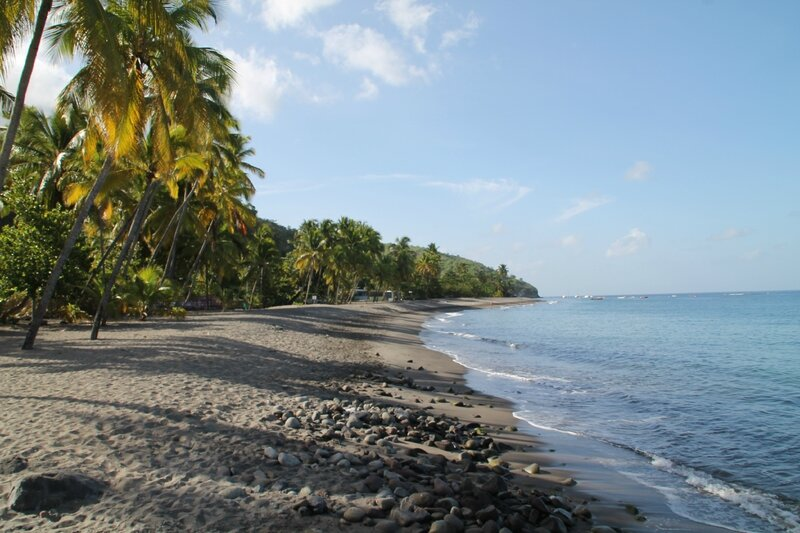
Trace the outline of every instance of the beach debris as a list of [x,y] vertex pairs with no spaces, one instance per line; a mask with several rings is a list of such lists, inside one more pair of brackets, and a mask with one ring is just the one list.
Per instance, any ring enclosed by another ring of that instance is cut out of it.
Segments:
[[55,473],[35,474],[26,476],[20,479],[13,485],[9,499],[9,507],[14,511],[26,513],[37,513],[43,510],[55,509],[64,505],[80,505],[94,500],[104,492],[104,484],[84,474],[76,473],[57,472]]

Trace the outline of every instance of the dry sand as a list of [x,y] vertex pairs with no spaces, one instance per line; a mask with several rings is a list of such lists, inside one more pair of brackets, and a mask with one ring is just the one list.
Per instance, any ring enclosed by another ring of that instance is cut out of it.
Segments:
[[[289,411],[304,421],[326,400],[363,398],[451,415],[491,427],[492,434],[517,448],[504,454],[520,482],[589,502],[589,507],[603,520],[628,529],[641,528],[614,498],[597,498],[567,487],[575,473],[550,467],[562,460],[524,432],[517,432],[509,403],[472,392],[464,384],[464,368],[441,354],[424,349],[418,336],[422,322],[432,313],[451,309],[509,304],[505,299],[451,301],[288,307],[261,311],[193,314],[184,321],[157,320],[109,324],[94,343],[88,340],[89,326],[49,326],[42,329],[34,351],[20,351],[24,330],[5,326],[0,329],[0,459],[21,455],[29,462],[27,470],[0,476],[0,496],[5,500],[14,481],[33,472],[78,471],[104,482],[107,490],[99,500],[71,512],[43,516],[13,512],[4,503],[0,509],[0,530],[33,530],[94,531],[207,531],[224,530],[279,531],[291,528],[299,531],[370,530],[362,525],[341,525],[337,512],[302,517],[293,506],[310,493],[323,497],[334,512],[360,502],[355,471],[308,460],[309,444],[320,436],[303,423],[297,430],[285,427],[280,415]],[[358,436],[331,444],[338,451],[369,458],[370,447]],[[278,465],[267,448],[294,454],[307,463],[292,467]],[[412,378],[419,388],[435,387],[431,392],[391,383],[400,376]],[[534,477],[520,469],[533,461],[543,464],[543,472]]]

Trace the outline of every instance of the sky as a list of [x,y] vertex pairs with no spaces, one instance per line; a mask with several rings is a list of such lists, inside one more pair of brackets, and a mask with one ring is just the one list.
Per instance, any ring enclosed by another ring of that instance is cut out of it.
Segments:
[[[668,293],[800,289],[800,3],[793,0],[760,2],[680,0],[670,2],[565,0],[561,1],[305,0],[230,0],[220,3],[218,23],[196,41],[220,49],[236,63],[237,81],[230,103],[257,154],[250,161],[266,171],[266,179],[253,178],[258,191],[252,201],[260,216],[296,228],[303,220],[346,216],[370,223],[387,243],[407,235],[416,246],[435,242],[440,249],[494,266],[505,264],[516,275],[536,285],[543,295]],[[48,108],[75,68],[41,52],[27,103]],[[8,81],[20,71],[11,67]]]

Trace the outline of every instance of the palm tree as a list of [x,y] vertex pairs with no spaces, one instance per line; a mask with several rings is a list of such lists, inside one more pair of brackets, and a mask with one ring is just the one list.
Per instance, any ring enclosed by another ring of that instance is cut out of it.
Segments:
[[419,279],[420,284],[424,294],[427,297],[434,295],[437,288],[438,279],[441,272],[441,254],[434,243],[431,243],[422,253],[418,258],[415,267],[415,273]]
[[[53,0],[41,0],[36,11],[36,0],[15,0],[4,3],[0,11],[0,74],[5,71],[6,61],[12,51],[16,42],[32,29],[32,35],[12,108],[8,126],[0,154],[0,193],[3,190],[11,154],[24,107],[25,98],[46,23],[53,6]],[[62,0],[54,12],[60,22],[71,25],[71,46],[80,49],[89,62],[93,63],[95,71],[107,79],[107,85],[112,87],[118,80],[112,67],[117,59],[116,48],[108,44],[112,42],[113,33],[106,23],[106,14],[102,0]]]
[[314,274],[319,272],[323,266],[324,262],[324,253],[327,243],[318,222],[314,220],[303,221],[295,236],[293,253],[294,257],[294,268],[303,273],[307,279],[307,283],[304,301],[307,304]]
[[[7,129],[0,153],[0,193],[3,190],[12,148],[23,110],[25,98],[47,18],[52,7],[52,0],[41,0],[33,27],[33,34],[20,78]],[[4,2],[4,6],[0,9],[0,74],[5,71],[5,59],[13,48],[14,42],[29,30],[35,4],[32,0]]]
[[[87,156],[102,141],[105,153],[105,162],[78,215],[42,294],[42,298],[33,317],[22,349],[31,349],[58,279],[97,194],[103,186],[117,158],[127,155],[144,136],[147,125],[156,130],[156,137],[162,140],[168,135],[170,119],[174,118],[180,123],[202,124],[205,120],[191,115],[202,112],[202,106],[193,106],[202,96],[191,75],[193,71],[187,47],[192,43],[188,33],[194,28],[205,29],[207,18],[215,19],[215,12],[209,0],[185,0],[178,2],[158,0],[133,0],[110,3],[108,11],[103,10],[97,0],[76,0],[70,13],[84,14],[80,8],[100,7],[103,17],[96,16],[90,20],[75,16],[63,20],[52,32],[55,45],[63,54],[72,55],[79,49],[86,58],[86,63],[62,94],[62,99],[71,95],[90,104],[86,108],[91,110]],[[164,143],[158,143],[166,149],[159,161],[169,161],[169,153]],[[105,48],[95,46],[99,38]]]

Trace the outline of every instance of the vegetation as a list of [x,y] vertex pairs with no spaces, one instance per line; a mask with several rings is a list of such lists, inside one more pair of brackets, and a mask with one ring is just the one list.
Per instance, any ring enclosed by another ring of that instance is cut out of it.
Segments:
[[[390,292],[393,299],[463,296],[536,295],[535,288],[510,275],[503,264],[497,269],[441,253],[435,244],[415,249],[406,236],[387,245],[370,225],[344,216],[338,220],[305,221],[296,231],[259,218],[249,201],[255,191],[252,180],[265,174],[247,161],[255,153],[225,104],[233,78],[232,64],[216,50],[195,45],[192,36],[216,19],[211,0],[66,0],[56,4],[24,0],[0,9],[0,72],[4,68],[15,44],[28,37],[33,51],[16,94],[0,87],[0,109],[9,121],[2,133],[3,151],[0,155],[0,320],[31,319],[24,347],[31,348],[45,314],[70,322],[93,318],[92,339],[108,317],[130,316],[145,320],[154,313],[182,319],[187,308],[249,308],[311,301],[348,302],[365,291],[377,300]],[[80,58],[83,67],[61,92],[53,115],[23,105],[27,81],[43,34],[48,36],[49,46],[63,56]]]

